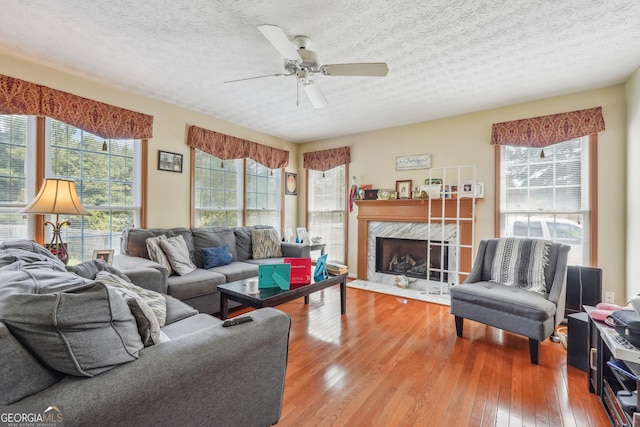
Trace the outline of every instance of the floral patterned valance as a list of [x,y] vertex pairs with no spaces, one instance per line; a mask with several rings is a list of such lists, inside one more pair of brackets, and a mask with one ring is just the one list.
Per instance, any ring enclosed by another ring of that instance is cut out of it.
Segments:
[[233,159],[249,158],[271,169],[275,169],[287,167],[289,159],[289,152],[287,151],[264,145],[232,136],[194,126],[189,127],[187,142],[189,146],[196,148],[224,160]]
[[605,130],[604,120],[602,114],[602,107],[594,108],[550,115],[493,124],[491,143],[497,145],[508,145],[534,147],[542,147],[596,133]]
[[304,168],[323,172],[334,168],[338,166],[350,163],[350,147],[342,147],[338,148],[311,152],[307,152],[303,154],[303,164]]
[[140,113],[96,101],[65,92],[11,77],[0,75],[0,114],[13,114],[46,116],[70,124],[86,131],[107,139],[147,139],[152,137],[153,125],[153,116]]

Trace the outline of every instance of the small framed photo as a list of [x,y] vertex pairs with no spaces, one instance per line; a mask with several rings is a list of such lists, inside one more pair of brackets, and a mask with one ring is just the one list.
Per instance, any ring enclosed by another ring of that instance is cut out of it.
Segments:
[[470,180],[471,181],[461,181],[460,184],[458,193],[460,198],[484,198],[484,183]]
[[295,173],[286,172],[285,175],[285,195],[297,195],[298,181],[297,174]]
[[183,155],[181,154],[169,152],[158,150],[158,170],[168,171],[182,173],[183,167]]
[[308,243],[309,239],[309,234],[306,229],[305,227],[299,227],[295,230],[297,231],[297,235],[298,243]]
[[397,198],[400,199],[407,199],[411,198],[412,181],[410,180],[398,180],[400,181],[396,181],[396,186]]
[[473,197],[474,193],[474,185],[475,185],[474,181],[470,180],[468,181],[461,181],[458,188],[459,190],[459,197],[462,198],[469,198]]
[[110,265],[113,263],[114,250],[104,249],[106,250],[94,250],[92,259],[97,260],[101,260],[105,262]]

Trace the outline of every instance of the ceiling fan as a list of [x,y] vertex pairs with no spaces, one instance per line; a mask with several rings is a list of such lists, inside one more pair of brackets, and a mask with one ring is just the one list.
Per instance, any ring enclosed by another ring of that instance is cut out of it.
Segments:
[[308,49],[311,41],[309,37],[301,35],[296,36],[292,42],[279,26],[266,24],[258,26],[259,30],[284,58],[284,68],[286,73],[275,74],[225,81],[227,83],[274,76],[297,76],[298,88],[301,84],[315,109],[327,106],[327,100],[317,84],[310,77],[314,74],[321,74],[327,76],[352,76],[383,77],[387,75],[388,68],[386,63],[353,63],[320,65],[318,57],[316,53]]

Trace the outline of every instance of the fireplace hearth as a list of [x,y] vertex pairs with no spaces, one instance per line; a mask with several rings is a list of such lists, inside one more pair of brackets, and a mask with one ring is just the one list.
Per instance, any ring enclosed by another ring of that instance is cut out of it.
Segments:
[[447,269],[449,264],[448,249],[448,242],[444,241],[407,239],[403,238],[376,237],[375,271],[379,273],[398,275],[403,275],[420,279],[427,279],[446,283],[448,279]]

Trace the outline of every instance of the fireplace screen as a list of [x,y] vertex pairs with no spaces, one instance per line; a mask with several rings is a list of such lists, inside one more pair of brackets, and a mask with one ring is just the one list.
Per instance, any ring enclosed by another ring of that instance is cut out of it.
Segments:
[[404,275],[417,278],[447,282],[448,276],[446,271],[448,266],[448,242],[406,239],[376,237],[376,255],[375,260],[376,272],[399,275]]

